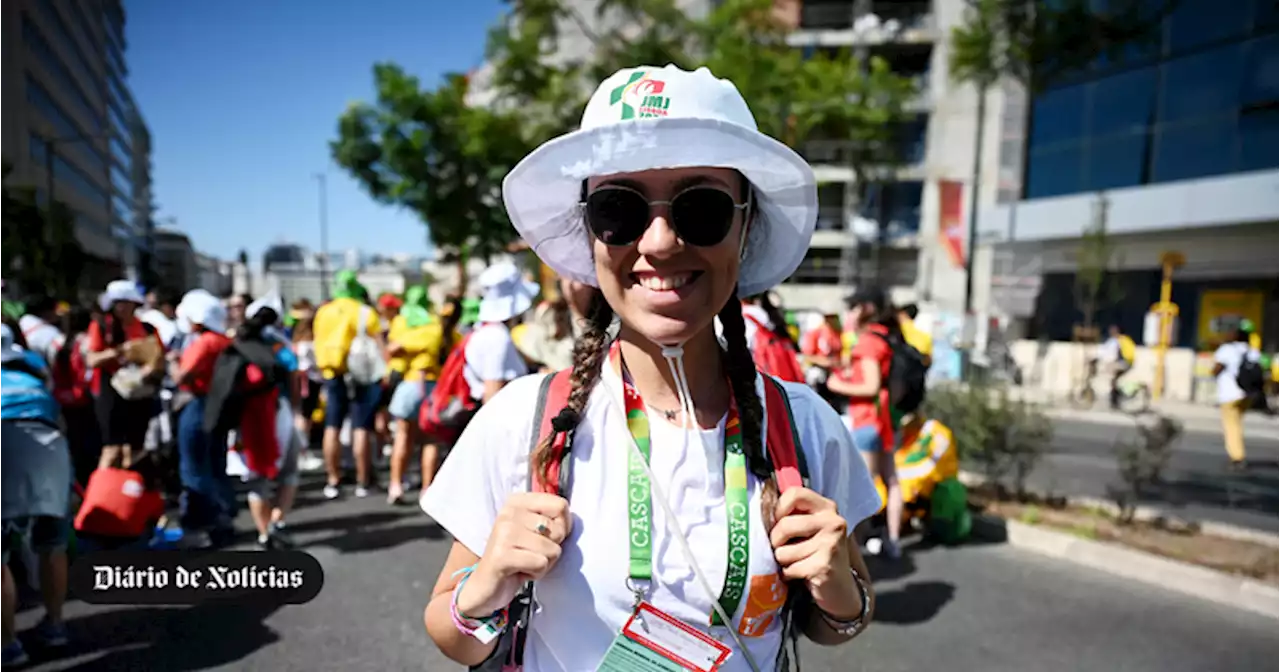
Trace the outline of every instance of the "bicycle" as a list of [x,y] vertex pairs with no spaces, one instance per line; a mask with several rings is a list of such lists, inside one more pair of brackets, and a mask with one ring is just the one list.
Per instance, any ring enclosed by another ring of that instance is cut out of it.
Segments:
[[[1143,382],[1122,379],[1116,383],[1119,394],[1119,410],[1131,415],[1136,415],[1148,412],[1150,405],[1150,388]],[[1097,401],[1096,394],[1092,384],[1093,379],[1097,374],[1097,359],[1090,359],[1087,363],[1087,372],[1080,387],[1072,390],[1067,397],[1073,407],[1080,410],[1091,409]]]

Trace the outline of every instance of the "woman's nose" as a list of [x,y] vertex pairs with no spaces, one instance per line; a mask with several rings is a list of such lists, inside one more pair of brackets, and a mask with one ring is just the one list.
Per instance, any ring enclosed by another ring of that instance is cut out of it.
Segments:
[[676,253],[683,244],[669,220],[669,209],[664,206],[654,207],[653,219],[638,243],[638,251],[642,254],[661,257]]

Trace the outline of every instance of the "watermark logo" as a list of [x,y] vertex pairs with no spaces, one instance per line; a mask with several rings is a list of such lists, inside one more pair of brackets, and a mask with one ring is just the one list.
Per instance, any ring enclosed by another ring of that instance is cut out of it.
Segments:
[[224,551],[199,553],[179,551],[103,551],[91,553],[76,560],[70,571],[69,586],[73,595],[90,604],[194,605],[210,601],[227,601],[242,604],[282,605],[307,603],[318,595],[324,584],[324,571],[316,559],[303,551]]

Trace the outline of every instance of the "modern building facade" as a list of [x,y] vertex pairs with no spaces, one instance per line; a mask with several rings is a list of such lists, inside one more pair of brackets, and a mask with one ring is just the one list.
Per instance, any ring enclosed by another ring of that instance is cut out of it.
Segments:
[[5,160],[12,168],[11,184],[33,186],[41,203],[50,197],[67,205],[76,213],[76,235],[90,258],[80,277],[84,287],[99,287],[112,278],[126,276],[145,281],[152,253],[150,135],[127,87],[125,18],[121,0],[15,0],[0,7],[4,41],[2,45],[4,114],[0,134]]
[[[917,82],[917,93],[897,134],[897,163],[886,176],[859,186],[849,159],[851,144],[842,138],[815,138],[799,149],[812,164],[819,181],[820,218],[810,251],[798,272],[777,290],[789,308],[840,311],[843,297],[861,283],[883,286],[896,302],[918,301],[940,310],[958,312],[964,308],[964,250],[948,251],[940,221],[969,202],[977,125],[977,95],[972,87],[951,82],[947,67],[949,30],[962,21],[965,4],[962,0],[908,1],[894,0],[793,0],[777,5],[793,29],[787,42],[807,55],[846,49],[859,58],[881,57],[898,73]],[[981,157],[985,175],[995,175],[999,157],[998,114],[1006,95],[999,89],[988,93],[985,140]],[[994,202],[1000,184],[993,179],[980,184],[980,202]]]
[[1163,255],[1175,252],[1182,262],[1173,275],[1172,299],[1180,311],[1174,345],[1204,349],[1213,347],[1241,317],[1261,325],[1266,343],[1275,351],[1278,256],[1277,87],[1277,3],[1270,0],[1184,0],[1159,24],[1156,39],[1128,48],[1124,56],[1047,83],[1028,103],[1025,140],[1021,155],[1009,152],[1001,170],[1020,174],[1019,197],[981,211],[978,233],[993,252],[992,308],[1019,320],[1026,335],[1066,341],[1083,316],[1074,297],[1083,229],[1102,221],[1115,252],[1110,265],[1115,287],[1101,302],[1096,324],[1116,324],[1136,338],[1143,334],[1144,316],[1160,295]]

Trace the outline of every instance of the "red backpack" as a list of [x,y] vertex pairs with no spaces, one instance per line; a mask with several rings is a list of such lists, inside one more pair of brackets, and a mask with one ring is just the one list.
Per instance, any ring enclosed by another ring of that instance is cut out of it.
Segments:
[[433,391],[419,408],[418,427],[427,442],[450,444],[456,440],[480,405],[472,396],[464,374],[466,366],[465,351],[470,338],[470,333],[454,347],[445,361]]
[[81,341],[78,337],[64,345],[67,353],[58,353],[52,368],[53,395],[61,407],[78,407],[91,402],[90,384],[86,376],[88,372],[81,347]]
[[805,378],[800,366],[798,356],[793,344],[768,328],[753,316],[744,314],[744,319],[749,320],[756,326],[752,356],[758,369],[764,374],[775,377],[783,381],[804,383]]
[[[781,493],[796,486],[808,487],[809,480],[806,460],[803,451],[799,449],[799,434],[795,426],[789,399],[780,383],[770,375],[764,375],[764,403],[767,416],[766,449]],[[483,672],[517,672],[523,669],[523,656],[531,614],[533,582],[526,582],[508,607],[508,621],[511,625],[501,635],[497,645],[487,660],[469,669]],[[558,413],[547,413],[548,409],[564,409],[571,391],[571,370],[566,369],[547,376],[542,381],[536,403],[530,446],[531,451],[544,437],[553,435],[553,423]],[[568,499],[572,464],[567,446],[570,442],[569,433],[559,432],[552,445],[553,455],[546,483],[536,481],[531,471],[527,483],[528,490],[558,495]],[[783,632],[789,631],[790,624],[786,623]]]

